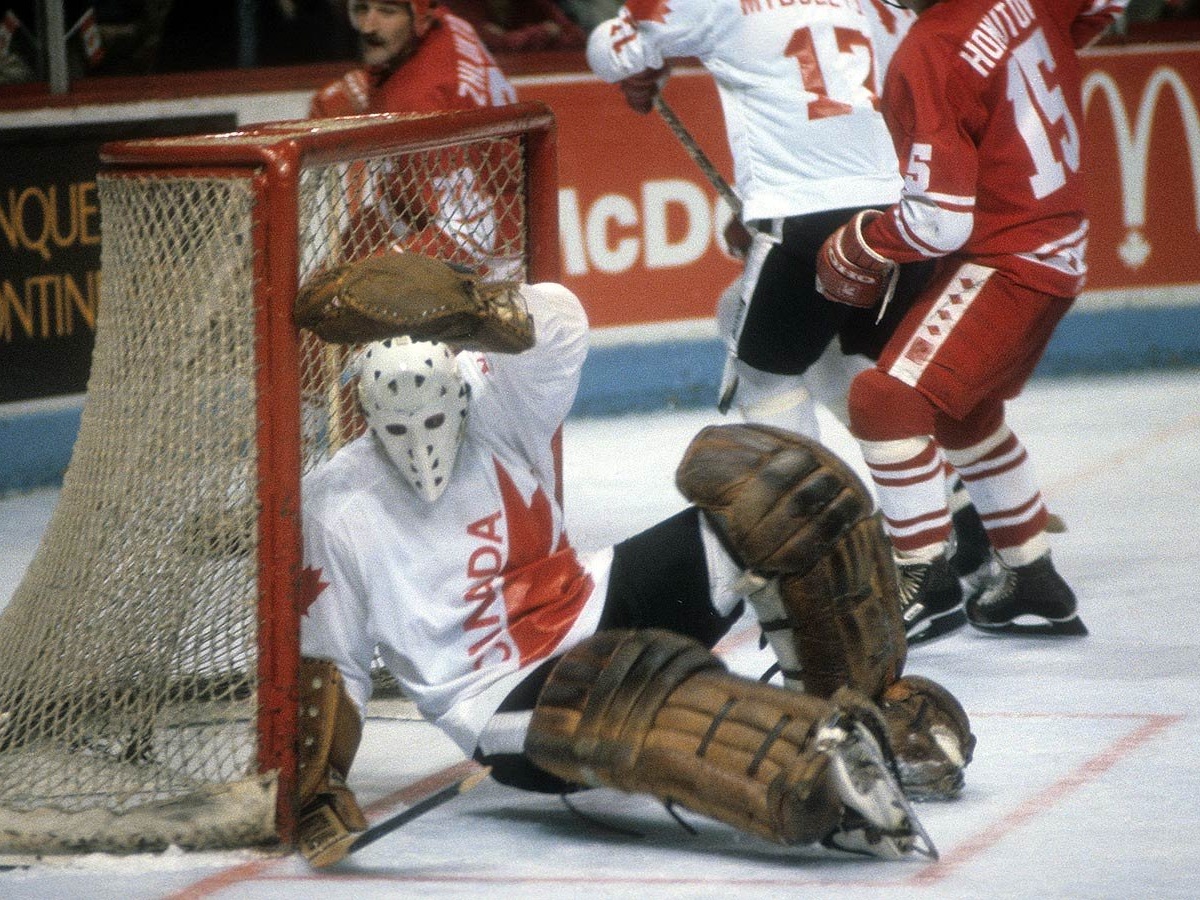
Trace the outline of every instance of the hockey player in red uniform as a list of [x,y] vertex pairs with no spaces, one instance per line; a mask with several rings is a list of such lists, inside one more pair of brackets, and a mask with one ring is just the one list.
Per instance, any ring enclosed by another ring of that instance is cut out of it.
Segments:
[[[310,105],[310,116],[316,118],[377,113],[434,113],[506,105],[516,101],[515,90],[469,23],[426,0],[351,0],[348,10],[352,25],[359,35],[363,65],[317,92]],[[371,246],[391,246],[453,261],[502,279],[516,276],[520,262],[496,254],[507,242],[504,236],[520,225],[498,212],[507,206],[480,178],[482,148],[467,146],[448,151],[440,161],[441,171],[420,189],[405,181],[405,173],[387,170],[349,173],[347,184],[348,203],[358,218],[358,234],[372,233]],[[367,189],[357,182],[371,180]]]
[[516,101],[516,92],[469,22],[435,7],[430,0],[353,0],[349,4],[350,21],[359,36],[363,68],[356,69],[319,91],[311,102],[310,115],[315,118],[386,112],[410,112],[421,113],[504,105]]
[[885,347],[877,366],[855,377],[850,394],[851,429],[862,445],[901,571],[906,621],[929,617],[962,602],[960,585],[947,572],[946,551],[951,528],[941,477],[944,460],[960,472],[995,549],[999,577],[980,596],[967,599],[967,620],[982,631],[1086,635],[1073,592],[1052,565],[1046,531],[1048,513],[1024,447],[1005,422],[1005,402],[1017,396],[1043,353],[1052,332],[1084,285],[1087,231],[1081,168],[1081,76],[1076,50],[1097,37],[1122,12],[1121,0],[904,0],[919,16],[892,60],[885,83],[882,106],[905,179],[901,200],[883,212],[866,211],[828,237],[818,257],[818,279],[827,297],[859,307],[887,303],[887,287],[898,264],[937,258],[938,271]]

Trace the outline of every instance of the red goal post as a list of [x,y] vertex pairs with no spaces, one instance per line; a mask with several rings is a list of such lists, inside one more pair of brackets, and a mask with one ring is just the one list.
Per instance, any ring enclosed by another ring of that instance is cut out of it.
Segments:
[[265,124],[226,134],[130,141],[104,145],[98,182],[102,222],[102,287],[95,348],[82,423],[59,502],[38,552],[0,621],[0,854],[241,846],[294,840],[295,819],[298,632],[305,596],[300,523],[300,477],[362,428],[340,375],[348,354],[295,329],[291,305],[304,278],[343,261],[400,247],[471,265],[487,278],[559,281],[556,142],[553,115],[542,103],[417,117],[386,115]]

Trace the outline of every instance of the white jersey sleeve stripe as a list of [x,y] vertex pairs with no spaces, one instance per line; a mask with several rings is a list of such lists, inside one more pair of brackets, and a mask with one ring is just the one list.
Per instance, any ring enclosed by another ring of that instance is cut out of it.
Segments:
[[974,218],[971,205],[960,209],[947,208],[935,202],[927,195],[905,195],[895,209],[895,223],[902,238],[917,251],[927,256],[941,256],[952,252],[965,244],[974,226]]
[[914,192],[911,196],[923,196],[940,206],[947,209],[956,208],[962,210],[970,210],[974,208],[976,203],[976,198],[972,196],[955,195],[937,192]]

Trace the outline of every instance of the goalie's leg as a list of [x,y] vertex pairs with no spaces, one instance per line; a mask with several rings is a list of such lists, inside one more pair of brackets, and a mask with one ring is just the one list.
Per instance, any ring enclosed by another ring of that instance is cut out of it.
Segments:
[[750,426],[714,426],[700,432],[689,447],[676,475],[681,492],[702,508],[730,551],[747,570],[743,586],[790,686],[825,698],[846,685],[872,698],[884,712],[899,759],[902,782],[910,796],[926,799],[954,797],[962,787],[962,769],[970,760],[975,741],[966,714],[950,692],[930,680],[900,678],[907,655],[898,584],[890,547],[865,486],[845,463],[818,443],[778,429]]
[[935,852],[889,770],[887,732],[875,707],[855,692],[843,691],[825,700],[730,675],[714,655],[694,640],[664,630],[602,631],[565,654],[549,675],[536,705],[525,743],[526,753],[537,765],[567,781],[651,795],[787,846],[815,842],[889,858]]
[[346,784],[346,778],[361,740],[362,724],[357,710],[346,692],[337,665],[327,660],[302,658],[298,678],[301,701],[299,720],[299,817],[297,839],[301,853],[316,868],[330,865],[345,857],[357,835],[367,829],[367,823],[353,793]]

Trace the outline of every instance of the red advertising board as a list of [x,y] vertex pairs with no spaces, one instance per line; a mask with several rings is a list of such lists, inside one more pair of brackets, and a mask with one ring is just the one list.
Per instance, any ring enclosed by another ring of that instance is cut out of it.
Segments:
[[[585,75],[519,81],[519,98],[542,100],[554,110],[559,130],[560,223],[564,282],[585,301],[593,327],[710,317],[720,291],[735,278],[741,267],[720,249],[719,236],[730,212],[659,115],[637,115],[622,102],[617,88]],[[731,164],[715,86],[704,70],[679,70],[672,77],[663,95],[720,171],[731,174]]]
[[[1084,90],[1092,230],[1089,245],[1089,290],[1153,289],[1163,295],[1170,286],[1196,285],[1200,280],[1200,57],[1200,48],[1165,45],[1159,47],[1113,48],[1094,51],[1086,56]],[[1185,292],[1195,300],[1200,298],[1200,290]]]
[[[519,79],[520,98],[542,100],[554,109],[559,125],[561,231],[564,281],[586,301],[594,327],[626,325],[710,317],[719,294],[740,269],[721,249],[718,236],[729,211],[664,122],[654,114],[641,116],[626,108],[616,88],[581,74]],[[1087,151],[1092,225],[1089,247],[1089,299],[1105,299],[1133,305],[1198,302],[1200,292],[1200,45],[1170,45],[1103,48],[1086,52],[1084,59]],[[701,68],[675,71],[663,95],[720,170],[732,176],[719,102],[711,79]]]

